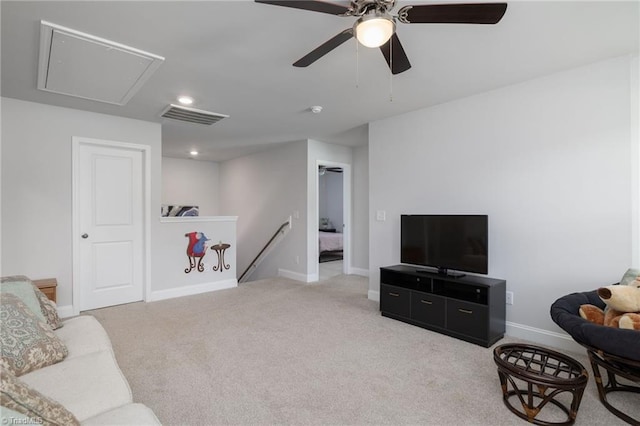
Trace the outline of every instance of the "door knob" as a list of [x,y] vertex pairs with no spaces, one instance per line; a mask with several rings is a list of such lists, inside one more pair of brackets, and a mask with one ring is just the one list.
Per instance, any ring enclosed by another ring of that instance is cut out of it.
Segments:
[[83,239],[87,239],[88,238],[88,234],[87,233],[83,233],[85,234],[81,234],[83,235],[81,236]]

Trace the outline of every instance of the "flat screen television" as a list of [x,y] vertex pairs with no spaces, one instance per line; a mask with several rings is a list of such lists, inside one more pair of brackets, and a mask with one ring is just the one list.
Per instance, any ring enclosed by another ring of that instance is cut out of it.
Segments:
[[488,215],[401,215],[401,263],[437,268],[439,273],[456,276],[463,275],[448,270],[488,274]]

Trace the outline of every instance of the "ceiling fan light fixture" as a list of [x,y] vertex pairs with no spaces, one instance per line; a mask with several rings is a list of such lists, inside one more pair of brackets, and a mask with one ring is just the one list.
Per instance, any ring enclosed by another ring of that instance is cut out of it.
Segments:
[[357,20],[354,26],[354,32],[357,39],[360,43],[366,47],[374,48],[379,47],[387,43],[395,31],[395,22],[387,14],[376,11],[366,15]]

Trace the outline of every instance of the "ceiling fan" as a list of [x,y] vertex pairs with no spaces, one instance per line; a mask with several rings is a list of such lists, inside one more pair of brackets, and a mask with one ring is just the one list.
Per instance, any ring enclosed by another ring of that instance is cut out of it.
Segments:
[[298,0],[254,0],[259,3],[288,7],[330,14],[345,17],[358,17],[354,26],[341,32],[294,63],[295,67],[307,67],[354,36],[365,47],[379,47],[394,75],[410,69],[411,65],[395,30],[396,21],[407,24],[422,23],[495,24],[501,20],[507,8],[507,3],[438,4],[408,5],[400,8],[394,16],[391,12],[396,4],[396,0],[351,0],[348,6],[340,4],[317,0],[302,1]]

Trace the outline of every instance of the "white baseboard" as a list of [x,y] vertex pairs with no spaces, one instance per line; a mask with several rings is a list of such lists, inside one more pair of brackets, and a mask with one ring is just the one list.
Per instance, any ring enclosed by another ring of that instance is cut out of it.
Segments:
[[278,276],[280,276],[298,281],[307,283],[316,282],[320,279],[319,278],[318,274],[306,274],[295,272],[289,270],[283,269],[278,269]]
[[513,337],[531,341],[543,346],[549,346],[566,351],[584,355],[586,349],[577,343],[567,334],[550,331],[508,321],[506,323],[506,335]]
[[350,267],[348,273],[366,277],[369,277],[369,270],[367,269],[352,267]]
[[380,292],[378,291],[369,290],[368,293],[368,299],[373,301],[380,302]]
[[63,306],[57,306],[57,310],[59,318],[67,318],[75,316],[74,312],[73,305],[67,305]]
[[225,289],[237,287],[237,279],[229,279],[225,280],[212,282],[193,285],[171,289],[163,290],[153,291],[147,301],[149,302],[162,300],[198,294]]

